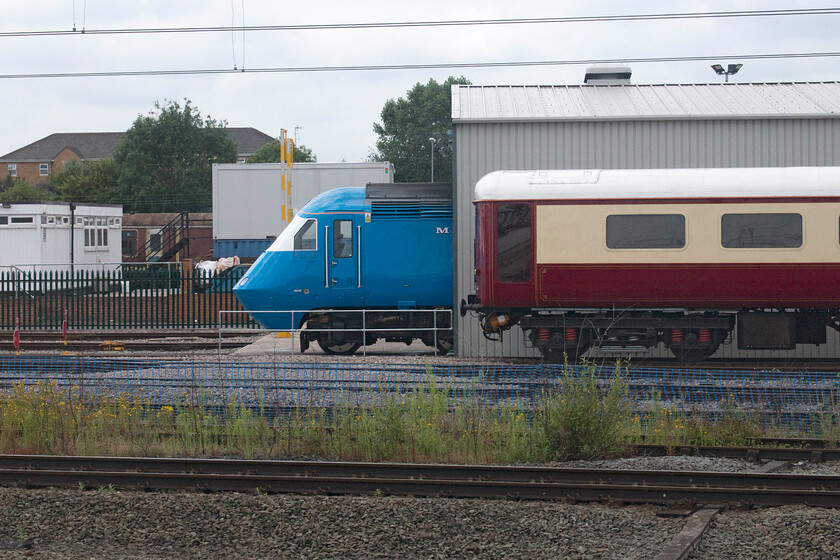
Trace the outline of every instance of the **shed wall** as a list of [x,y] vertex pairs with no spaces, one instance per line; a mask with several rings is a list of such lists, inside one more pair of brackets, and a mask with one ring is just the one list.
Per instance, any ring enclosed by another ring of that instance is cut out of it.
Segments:
[[[768,118],[764,119],[700,120],[680,119],[601,121],[495,122],[455,122],[455,203],[456,257],[455,284],[456,304],[473,292],[475,217],[472,202],[475,183],[487,172],[504,169],[529,169],[739,167],[826,166],[840,165],[840,118]],[[524,356],[535,355],[522,344],[522,334],[516,327],[507,332],[503,344],[484,340],[476,319],[469,314],[464,318],[456,318],[456,350],[463,356]],[[827,344],[817,348],[801,348],[794,352],[773,354],[778,356],[840,357],[837,332],[829,331]],[[756,356],[756,352],[738,353],[736,344],[720,349],[718,356]]]

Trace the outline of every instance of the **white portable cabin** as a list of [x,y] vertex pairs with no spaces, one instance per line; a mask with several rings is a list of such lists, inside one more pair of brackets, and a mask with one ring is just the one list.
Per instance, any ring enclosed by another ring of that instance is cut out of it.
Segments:
[[115,270],[121,261],[121,231],[123,211],[121,205],[72,204],[64,202],[28,202],[24,203],[3,203],[0,207],[0,267],[17,267],[28,271],[57,270],[70,270],[72,264],[76,270]]
[[[364,186],[368,183],[393,183],[394,166],[388,162],[342,163],[293,163],[290,182],[287,167],[281,163],[233,164],[214,164],[212,186],[213,208],[213,250],[215,258],[238,256],[243,257],[257,257],[276,239],[291,219],[306,203],[319,194],[335,188],[353,186]],[[287,174],[285,190],[283,178],[284,170]]]

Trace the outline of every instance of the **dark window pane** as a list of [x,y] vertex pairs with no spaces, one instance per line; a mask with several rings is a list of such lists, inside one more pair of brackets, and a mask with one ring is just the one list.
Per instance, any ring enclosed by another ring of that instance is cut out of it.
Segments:
[[[149,251],[153,253],[160,252],[162,244],[162,238],[161,233],[154,233],[150,235],[149,242]],[[93,244],[92,233],[91,235],[91,245]],[[86,230],[86,232],[92,232],[92,230]]]
[[353,234],[352,221],[348,220],[335,220],[333,223],[333,258],[348,258],[353,256]]
[[497,261],[498,279],[503,282],[529,282],[532,262],[531,208],[524,204],[513,204],[509,205],[500,205],[497,210]]
[[317,235],[316,220],[312,219],[306,221],[295,235],[294,240],[294,250],[316,250],[317,247],[316,240]]
[[122,230],[122,254],[127,255],[131,255],[137,251],[137,232],[129,230]]
[[678,214],[647,214],[643,215],[611,215],[606,218],[606,239],[607,247],[613,249],[657,248],[668,249],[685,248],[686,237],[685,216]]
[[724,214],[721,219],[721,243],[724,248],[796,248],[802,246],[802,218],[800,214],[792,213],[756,213],[752,214]]

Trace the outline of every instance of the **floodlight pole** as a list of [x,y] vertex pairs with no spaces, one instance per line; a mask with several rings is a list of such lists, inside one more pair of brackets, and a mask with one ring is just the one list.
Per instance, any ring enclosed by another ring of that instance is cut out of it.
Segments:
[[725,79],[725,83],[729,81],[729,76],[737,73],[741,68],[744,65],[739,63],[737,64],[728,64],[727,70],[726,68],[725,70],[721,64],[715,64],[711,65],[712,69],[719,75],[724,75]]
[[434,152],[435,138],[429,138],[430,144],[430,153],[431,173],[431,177],[430,182],[434,183]]

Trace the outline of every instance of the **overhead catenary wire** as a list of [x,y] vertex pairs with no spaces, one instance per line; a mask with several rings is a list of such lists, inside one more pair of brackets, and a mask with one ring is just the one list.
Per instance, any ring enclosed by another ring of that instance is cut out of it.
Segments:
[[635,64],[650,63],[711,61],[725,59],[754,60],[828,58],[840,56],[840,51],[825,52],[707,55],[672,57],[646,57],[634,58],[549,60],[537,61],[505,61],[403,64],[329,66],[275,67],[239,69],[223,68],[121,71],[81,72],[64,72],[0,74],[0,80],[19,79],[67,78],[157,76],[211,75],[241,73],[293,73],[316,72],[388,71],[403,70],[481,68],[545,66]]
[[0,32],[0,38],[82,35],[145,34],[172,33],[204,33],[242,31],[246,32],[269,31],[294,31],[422,27],[439,27],[493,25],[556,24],[662,20],[729,18],[794,16],[819,16],[840,14],[840,8],[813,8],[805,9],[699,12],[607,15],[601,16],[577,16],[557,17],[460,20],[345,23],[268,25],[252,26],[219,26],[197,27],[145,28],[92,29],[70,30],[18,31]]

